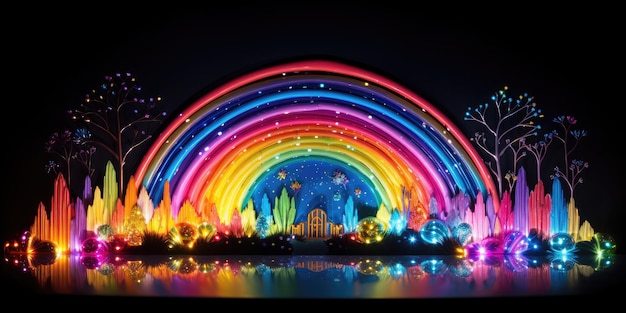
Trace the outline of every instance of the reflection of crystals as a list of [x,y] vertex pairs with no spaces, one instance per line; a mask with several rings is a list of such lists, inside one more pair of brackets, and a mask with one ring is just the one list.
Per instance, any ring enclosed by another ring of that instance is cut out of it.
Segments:
[[407,275],[407,268],[402,265],[403,264],[397,263],[390,266],[389,265],[389,270],[390,276],[394,278],[395,279],[400,279],[404,276]]
[[369,275],[376,275],[380,273],[384,270],[385,266],[384,265],[381,261],[374,261],[367,259],[369,260],[362,261],[356,264],[355,267],[358,272],[362,274]]
[[[162,256],[154,257],[141,258],[118,262],[101,255],[82,255],[80,259],[71,257],[67,261],[70,266],[55,266],[29,270],[23,254],[22,260],[10,261],[15,267],[20,264],[34,275],[42,275],[39,280],[43,284],[59,285],[59,281],[49,281],[50,278],[73,284],[74,279],[63,275],[78,274],[77,286],[82,286],[86,267],[90,282],[94,278],[101,279],[106,276],[101,282],[107,284],[94,284],[95,292],[112,292],[111,286],[121,286],[115,292],[133,292],[133,285],[143,284],[147,292],[153,292],[163,286],[165,292],[184,296],[195,295],[194,290],[198,291],[197,295],[207,295],[209,289],[219,294],[228,290],[238,291],[230,286],[252,281],[260,288],[272,287],[274,283],[287,284],[293,280],[299,283],[307,283],[319,280],[348,286],[353,282],[361,286],[370,282],[394,280],[401,284],[410,286],[415,281],[426,279],[428,287],[436,278],[438,286],[456,286],[460,283],[480,293],[497,286],[502,282],[504,287],[514,275],[518,287],[538,280],[547,284],[540,287],[569,288],[570,283],[577,284],[586,282],[579,279],[580,274],[586,277],[596,274],[597,269],[611,266],[614,257],[593,260],[594,256],[582,263],[570,256],[552,252],[550,260],[521,254],[481,256],[475,259],[452,256],[425,255],[376,257],[350,256],[331,258],[287,256],[283,259],[270,256],[247,260],[243,256],[236,262],[227,262],[233,256],[170,257]],[[208,288],[201,287],[206,281]],[[267,294],[265,289],[258,294]]]
[[471,261],[467,260],[459,260],[458,262],[450,266],[449,267],[450,271],[459,277],[470,277],[473,271],[473,264]]
[[447,269],[447,267],[443,260],[439,259],[430,259],[420,263],[421,268],[427,273],[430,274],[439,275],[444,273]]
[[127,264],[126,269],[126,273],[135,281],[139,281],[143,279],[146,275],[146,267],[142,261],[128,261]]
[[199,264],[198,269],[200,272],[205,274],[213,271],[216,269],[215,265],[212,263],[201,263],[203,264]]
[[610,267],[614,264],[614,260],[615,256],[612,254],[602,254],[604,255],[600,255],[596,256],[595,260],[594,269],[596,271],[604,270]]
[[87,255],[83,255],[80,259],[81,263],[85,268],[90,269],[97,269],[100,265],[100,261],[98,257],[96,256]]
[[575,260],[565,257],[560,257],[552,259],[550,266],[553,269],[559,271],[568,271],[572,269],[576,263]]
[[192,273],[196,271],[198,267],[197,263],[193,259],[189,258],[183,258],[178,270],[179,273],[186,274]]
[[100,267],[98,270],[99,273],[103,275],[109,275],[114,272],[115,268],[112,264],[107,263],[100,266]]
[[507,268],[511,270],[516,272],[524,270],[528,268],[529,266],[529,261],[527,257],[521,254],[508,254],[504,256],[504,263]]

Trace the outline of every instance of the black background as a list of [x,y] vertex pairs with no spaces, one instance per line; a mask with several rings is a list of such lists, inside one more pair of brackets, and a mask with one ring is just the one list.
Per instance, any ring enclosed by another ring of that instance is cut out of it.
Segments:
[[147,95],[163,96],[168,113],[179,111],[200,95],[243,74],[272,65],[300,59],[323,58],[341,61],[370,70],[397,82],[436,106],[470,136],[474,126],[462,121],[466,108],[483,103],[494,93],[508,85],[511,97],[526,92],[533,96],[548,118],[560,115],[574,115],[588,134],[575,153],[590,164],[575,194],[581,221],[588,220],[596,231],[614,236],[619,250],[623,242],[623,205],[619,202],[623,176],[621,124],[623,50],[617,9],[612,7],[550,7],[515,4],[484,6],[474,4],[400,5],[390,2],[385,5],[316,3],[250,4],[234,3],[219,6],[195,5],[170,7],[153,4],[143,6],[112,2],[68,7],[53,5],[25,7],[4,14],[13,16],[12,21],[4,20],[5,97],[4,156],[2,235],[7,240],[31,226],[40,202],[49,207],[54,177],[45,172],[44,167],[51,156],[44,151],[44,143],[52,132],[64,129],[69,122],[66,110],[80,103],[85,93],[99,84],[104,76],[127,71],[136,76]]

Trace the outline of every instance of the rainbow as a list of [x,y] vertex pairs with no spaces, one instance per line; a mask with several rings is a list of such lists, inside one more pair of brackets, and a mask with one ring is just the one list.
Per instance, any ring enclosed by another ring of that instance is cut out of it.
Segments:
[[[234,210],[243,210],[252,199],[256,209],[261,207],[261,195],[279,194],[284,181],[268,184],[269,179],[282,169],[288,168],[292,173],[312,164],[326,167],[325,178],[339,170],[351,178],[350,183],[359,184],[354,189],[369,195],[369,204],[374,207],[384,206],[389,209],[404,209],[403,191],[410,190],[426,208],[435,200],[439,211],[452,207],[451,197],[462,192],[475,199],[479,192],[485,195],[498,193],[483,161],[463,134],[438,110],[420,97],[392,81],[368,71],[338,62],[322,60],[307,60],[269,67],[244,75],[209,92],[195,101],[172,121],[157,138],[140,163],[135,174],[138,188],[144,187],[155,204],[162,200],[165,182],[169,182],[173,215],[188,200],[199,213],[215,206],[222,221],[228,224]],[[308,206],[320,206],[320,195],[327,189],[311,189],[317,184],[310,182],[302,185],[300,201]],[[350,194],[344,183],[344,189],[336,188],[327,192]]]

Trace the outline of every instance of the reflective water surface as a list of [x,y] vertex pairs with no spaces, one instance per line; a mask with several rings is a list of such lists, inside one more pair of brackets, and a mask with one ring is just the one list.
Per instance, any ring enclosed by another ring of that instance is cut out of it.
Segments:
[[4,278],[9,280],[11,291],[50,295],[68,295],[209,298],[294,298],[387,299],[554,296],[609,293],[621,283],[624,264],[622,255],[613,255],[603,258],[593,256],[547,257],[500,255],[481,259],[461,258],[453,256],[347,256],[325,255],[291,255],[269,256],[262,255],[210,256],[206,255],[142,256],[113,255],[105,256],[45,256],[29,257],[22,255],[5,255]]

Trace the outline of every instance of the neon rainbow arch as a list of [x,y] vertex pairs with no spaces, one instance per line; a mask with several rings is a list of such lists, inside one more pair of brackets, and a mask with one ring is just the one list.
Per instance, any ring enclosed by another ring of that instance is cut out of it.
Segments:
[[439,211],[445,211],[452,206],[451,197],[458,193],[465,193],[474,200],[480,191],[484,196],[497,194],[495,186],[482,160],[462,133],[439,111],[420,97],[392,81],[368,71],[345,64],[326,60],[307,60],[273,66],[244,75],[208,93],[194,102],[168,125],[144,156],[135,174],[138,187],[144,186],[154,203],[159,203],[164,193],[165,181],[169,182],[172,212],[174,218],[184,202],[189,201],[199,213],[215,207],[222,222],[228,225],[234,211],[243,209],[252,201],[257,212],[267,199],[271,205],[284,187],[296,200],[297,213],[296,222],[304,217],[310,209],[321,207],[327,210],[329,218],[340,223],[347,198],[366,207],[404,210],[407,205],[407,192],[426,209],[435,200]]

